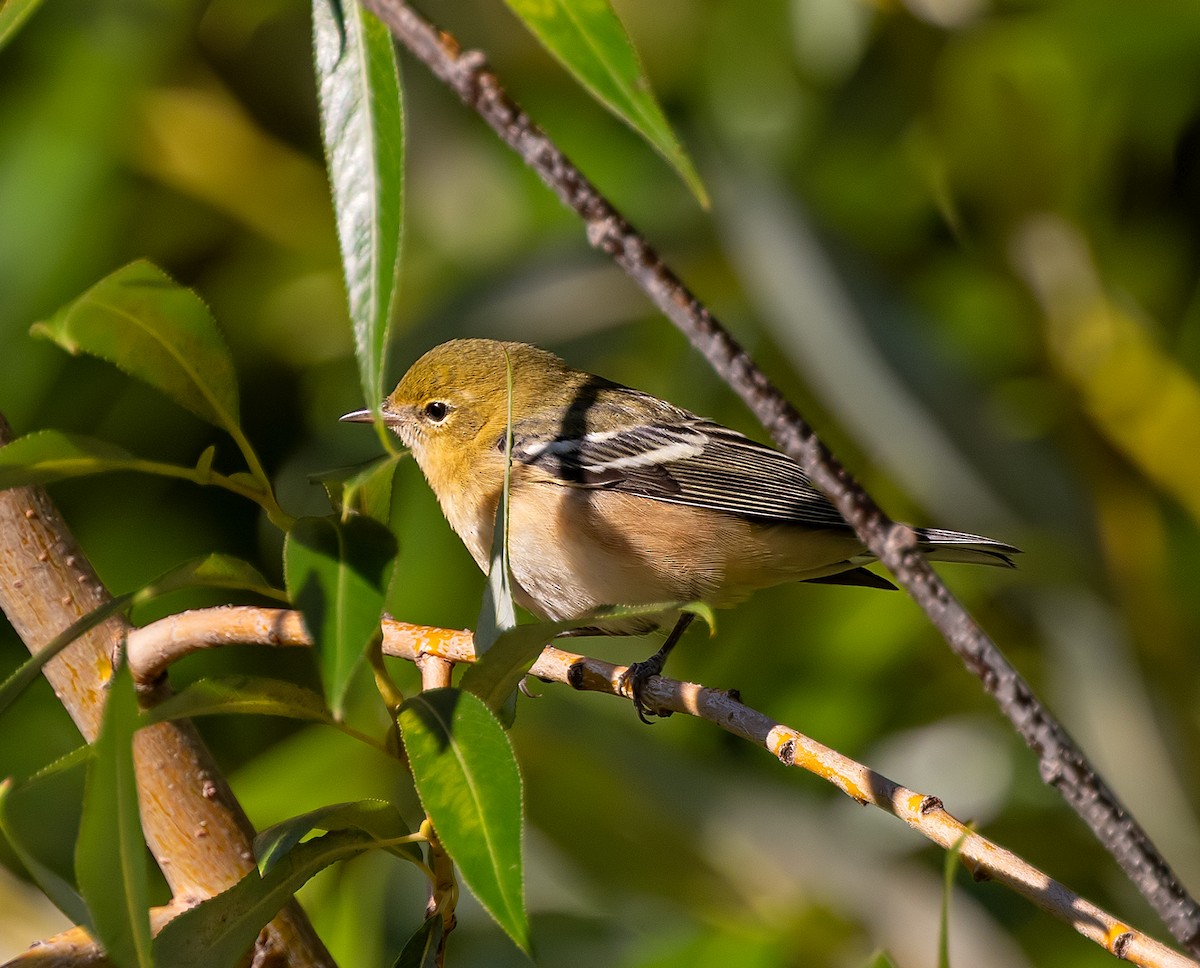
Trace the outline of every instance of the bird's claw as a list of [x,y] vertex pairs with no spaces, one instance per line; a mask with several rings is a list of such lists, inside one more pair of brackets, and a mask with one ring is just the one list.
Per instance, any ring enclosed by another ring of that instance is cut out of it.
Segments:
[[647,714],[662,718],[672,715],[670,711],[649,710],[643,699],[645,688],[650,678],[661,674],[664,663],[656,654],[649,659],[631,664],[618,678],[618,693],[632,700],[639,719],[645,724],[650,725],[653,721],[647,718]]

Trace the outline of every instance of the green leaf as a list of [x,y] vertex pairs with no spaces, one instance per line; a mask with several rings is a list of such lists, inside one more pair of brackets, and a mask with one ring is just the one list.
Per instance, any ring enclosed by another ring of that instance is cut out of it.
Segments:
[[397,550],[394,536],[377,522],[358,515],[343,522],[332,518],[304,518],[297,521],[286,537],[284,552],[286,585],[292,601],[304,614],[306,625],[319,650],[327,698],[336,718],[341,718],[349,682],[373,642],[381,635],[380,620]]
[[711,609],[702,602],[681,604],[669,603],[604,609],[583,617],[555,622],[540,622],[516,626],[503,632],[488,651],[466,670],[461,680],[461,688],[471,692],[495,711],[500,712],[520,681],[548,643],[555,637],[565,631],[604,624],[626,618],[648,617],[687,611],[699,616],[712,628],[715,622]]
[[0,448],[0,489],[22,486],[40,485],[74,477],[116,471],[156,472],[175,477],[195,478],[196,469],[141,460],[123,448],[99,439],[51,430],[42,430],[19,437]]
[[444,923],[441,913],[435,913],[428,917],[408,940],[392,968],[438,968],[437,954],[444,934]]
[[355,513],[370,517],[386,527],[390,526],[394,476],[398,465],[404,455],[390,455],[370,461],[365,465],[313,475],[313,479],[323,486],[331,503],[343,518]]
[[286,602],[290,600],[284,593],[270,585],[264,577],[250,564],[233,556],[220,553],[213,553],[183,563],[167,571],[135,594],[135,604],[141,604],[150,599],[171,592],[187,588],[220,588],[253,592],[271,598]]
[[7,810],[8,802],[13,791],[12,779],[5,779],[0,785],[0,830],[6,838],[16,856],[48,898],[75,924],[91,926],[91,918],[84,900],[71,884],[61,877],[51,868],[36,858],[24,845],[22,839],[12,826]]
[[238,398],[234,368],[229,352],[208,308],[194,292],[179,285],[150,262],[138,260],[109,275],[49,319],[33,326],[32,333],[49,338],[73,354],[84,352],[112,362],[128,374],[142,380],[204,420],[239,436]]
[[517,763],[506,733],[490,710],[474,695],[455,689],[436,689],[411,698],[401,708],[398,719],[418,794],[437,835],[477,899],[524,952],[530,952],[529,926],[524,904],[521,845],[522,829],[522,787]]
[[972,830],[966,829],[947,852],[944,860],[943,871],[943,887],[939,923],[938,948],[938,968],[950,968],[949,944],[950,897],[953,890],[954,880],[961,853],[962,847]]
[[513,598],[507,525],[510,507],[510,486],[513,442],[512,433],[513,418],[512,407],[512,368],[507,349],[504,350],[507,374],[507,417],[505,437],[505,468],[501,497],[497,505],[487,581],[474,635],[474,643],[477,656],[485,654],[501,634],[517,625],[515,606]]
[[214,472],[211,466],[216,448],[210,447],[203,452],[194,466],[184,466],[142,459],[116,445],[91,437],[52,430],[42,430],[25,435],[0,448],[0,490],[13,487],[45,484],[68,478],[118,471],[146,473],[189,481],[202,486],[219,486],[259,503],[270,513],[278,510],[263,478],[242,472],[227,476]]
[[374,838],[359,830],[346,830],[316,838],[298,846],[281,858],[267,875],[261,877],[256,867],[233,887],[185,912],[167,924],[155,939],[153,944],[154,964],[159,968],[223,968],[234,965],[244,956],[260,932],[299,888],[317,873],[335,862],[351,858],[377,846]]
[[513,627],[503,632],[493,644],[492,648],[464,672],[460,686],[476,696],[499,715],[504,715],[509,700],[520,681],[548,643],[557,635],[570,628],[582,627],[590,622],[540,622]]
[[372,737],[346,724],[335,720],[323,696],[299,685],[271,678],[233,675],[199,680],[142,714],[146,724],[211,715],[242,714],[276,716],[328,725],[373,748],[383,750],[384,745]]
[[319,694],[296,684],[271,678],[244,676],[200,679],[142,714],[147,724],[210,715],[235,714],[271,715],[300,720],[333,724],[332,714]]
[[675,137],[652,92],[628,35],[608,0],[506,0],[509,6],[553,56],[607,109],[634,129],[674,167],[702,206],[708,208],[709,202],[705,188],[691,161]]
[[213,475],[212,467],[216,452],[216,445],[211,445],[205,449],[197,460],[194,469],[196,474],[199,479],[210,479]]
[[383,397],[383,358],[395,295],[402,236],[404,127],[398,67],[390,31],[358,4],[341,0],[313,0],[314,54],[318,84],[322,135],[328,167],[362,389],[366,402],[377,413]]
[[140,821],[132,741],[140,720],[133,680],[126,666],[118,666],[109,684],[102,723],[95,744],[95,756],[89,763],[84,791],[82,816],[75,856],[76,875],[99,941],[116,965],[152,968],[145,847]]
[[0,5],[0,49],[7,45],[23,25],[41,5],[42,0],[1,0]]
[[[368,834],[377,841],[392,841],[413,835],[396,806],[387,801],[379,799],[364,799],[357,801],[327,805],[281,822],[259,833],[255,839],[255,853],[260,873],[265,875],[306,837],[316,830],[327,831],[357,830]],[[423,860],[420,848],[414,841],[395,845],[394,852],[421,865]]]
[[94,754],[94,747],[89,744],[84,744],[61,756],[40,768],[28,778],[24,785],[31,785],[88,763]]
[[864,965],[863,968],[896,968],[895,962],[891,958],[885,951],[876,951]]

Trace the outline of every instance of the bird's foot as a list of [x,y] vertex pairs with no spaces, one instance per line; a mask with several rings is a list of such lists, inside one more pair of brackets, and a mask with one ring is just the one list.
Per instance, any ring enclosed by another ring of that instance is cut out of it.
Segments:
[[657,653],[646,660],[631,664],[618,678],[618,693],[631,699],[640,720],[649,726],[651,722],[647,715],[665,718],[672,715],[672,711],[653,710],[649,709],[643,699],[645,688],[650,678],[661,674],[665,661],[665,656]]

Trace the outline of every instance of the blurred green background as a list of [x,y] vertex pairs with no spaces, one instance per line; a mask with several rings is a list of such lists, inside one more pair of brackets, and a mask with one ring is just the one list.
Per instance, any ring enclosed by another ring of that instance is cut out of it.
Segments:
[[[1200,890],[1200,678],[1196,644],[1200,623],[1200,4],[1111,0],[805,0],[617,2],[661,101],[713,192],[713,212],[703,213],[665,164],[577,88],[498,2],[430,0],[423,11],[487,55],[509,88],[733,330],[891,514],[903,519],[993,535],[1025,549],[1016,573],[945,566],[942,573],[1098,763],[1193,891]],[[336,416],[361,406],[318,133],[307,7],[299,2],[50,0],[0,54],[0,407],[19,434],[48,426],[105,437],[147,457],[190,463],[212,442],[223,470],[236,470],[234,449],[208,427],[105,365],[30,339],[28,328],[110,271],[137,257],[151,258],[208,300],[238,359],[245,424],[293,514],[328,507],[308,474],[371,457],[379,442]],[[859,966],[880,946],[905,967],[935,964],[942,855],[906,828],[705,724],[677,717],[645,729],[624,703],[544,686],[544,699],[522,702],[513,736],[526,778],[528,892],[540,962],[548,966]],[[1036,762],[905,595],[798,585],[766,592],[720,619],[714,640],[694,631],[672,661],[673,675],[740,691],[748,703],[924,793],[1102,906],[1162,938],[1166,933],[1102,849],[1038,777]],[[587,246],[579,225],[472,114],[404,57],[409,143],[405,252],[390,378],[431,345],[460,334],[520,338],[761,437],[741,405],[617,269]],[[244,556],[278,580],[280,538],[247,502],[177,483],[120,474],[60,484],[52,493],[111,590],[130,591],[184,558],[216,550]],[[396,769],[336,734],[277,721],[229,719],[199,724],[260,827],[322,803],[376,793],[412,802]],[[483,582],[411,463],[401,469],[395,521],[403,551],[390,609],[403,620],[457,627],[474,623]],[[321,876],[303,900],[343,965],[383,965],[419,920],[424,887],[395,861],[372,856]],[[1007,892],[960,875],[952,901],[951,964],[971,967],[1108,965],[1109,957]],[[41,682],[0,726],[0,774],[25,774],[79,743],[70,722]],[[0,957],[62,926],[30,890],[5,845],[0,880]],[[78,813],[78,777],[53,782],[23,812],[40,850],[67,870]],[[174,681],[237,670],[316,681],[312,657],[241,650],[182,662]],[[450,947],[456,966],[524,963],[470,899]],[[645,657],[649,643],[615,640],[586,646],[614,661]],[[0,663],[15,668],[24,649],[4,624]]]

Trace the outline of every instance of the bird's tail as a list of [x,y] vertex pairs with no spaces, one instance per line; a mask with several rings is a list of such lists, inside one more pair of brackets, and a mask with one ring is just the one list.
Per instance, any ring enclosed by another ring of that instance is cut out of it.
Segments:
[[916,528],[916,532],[922,551],[932,560],[1010,567],[1016,567],[1010,556],[1021,551],[1017,547],[982,536],[939,529]]

